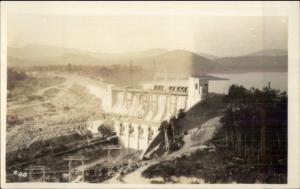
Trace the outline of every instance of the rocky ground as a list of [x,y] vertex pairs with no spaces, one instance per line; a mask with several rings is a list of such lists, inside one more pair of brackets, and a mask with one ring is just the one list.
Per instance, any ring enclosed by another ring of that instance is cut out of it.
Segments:
[[79,123],[84,124],[86,120],[101,113],[101,99],[90,92],[87,84],[81,79],[76,79],[71,76],[64,76],[46,75],[35,75],[30,78],[23,81],[19,81],[14,89],[10,90],[9,93],[7,109],[7,151],[13,151],[23,147],[35,141],[50,139],[56,137],[66,134],[68,134],[74,125]]
[[[210,142],[213,137],[221,126],[220,121],[220,117],[218,116],[213,118],[193,129],[190,129],[187,134],[183,136],[184,144],[181,149],[170,153],[166,153],[159,157],[149,160],[144,161],[140,161],[137,168],[133,171],[128,174],[123,175],[115,174],[117,175],[105,183],[114,183],[139,184],[151,184],[180,183],[203,183],[206,181],[199,174],[195,174],[202,170],[204,166],[196,166],[191,162],[200,162],[204,164],[206,160],[211,160],[212,157],[216,155],[215,148]],[[198,161],[199,157],[199,153],[206,154],[206,158],[202,155],[204,159]],[[214,163],[212,162],[206,166],[208,167]]]

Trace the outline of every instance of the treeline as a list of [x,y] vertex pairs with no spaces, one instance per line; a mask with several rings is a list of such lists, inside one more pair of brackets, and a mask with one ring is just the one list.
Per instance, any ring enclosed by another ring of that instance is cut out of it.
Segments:
[[248,161],[260,166],[262,173],[269,172],[286,174],[287,168],[287,96],[285,92],[282,92],[266,87],[262,90],[252,88],[249,90],[241,86],[232,85],[229,90],[229,93],[224,98],[228,105],[223,118],[222,117],[223,128],[221,132],[226,141],[223,144],[227,151],[232,152],[237,157]]
[[31,67],[31,71],[44,72],[54,72],[71,73],[75,73],[83,76],[87,76],[94,79],[101,79],[105,81],[110,83],[127,84],[132,82],[134,83],[138,82],[152,78],[152,73],[145,72],[141,66],[137,65],[116,65],[118,64],[112,65],[74,65],[70,63],[66,65],[57,65],[39,66],[35,66]]
[[28,77],[25,72],[19,71],[9,68],[7,71],[7,89],[10,90],[15,88],[16,84],[16,82],[24,80]]

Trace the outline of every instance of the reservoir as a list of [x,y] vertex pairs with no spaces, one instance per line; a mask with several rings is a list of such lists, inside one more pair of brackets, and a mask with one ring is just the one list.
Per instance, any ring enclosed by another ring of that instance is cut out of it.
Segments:
[[226,93],[231,85],[235,84],[237,85],[241,85],[249,89],[253,87],[261,89],[267,86],[269,81],[271,84],[271,88],[282,91],[287,91],[287,85],[288,87],[287,78],[287,72],[248,72],[250,73],[230,74],[209,74],[217,77],[221,78],[225,78],[229,79],[221,82],[219,81],[209,81],[209,92],[222,93]]

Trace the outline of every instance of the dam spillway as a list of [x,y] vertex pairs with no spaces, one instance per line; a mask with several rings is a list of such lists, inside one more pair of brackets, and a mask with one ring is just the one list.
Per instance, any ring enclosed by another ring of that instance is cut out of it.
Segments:
[[160,80],[150,83],[146,83],[136,86],[123,87],[111,85],[107,86],[106,90],[103,96],[102,102],[105,118],[113,122],[114,129],[118,137],[121,144],[127,149],[145,150],[158,133],[160,125],[164,121],[168,121],[172,116],[176,117],[178,113],[189,109],[208,95],[208,84],[209,78],[203,77],[191,77],[182,79]]
[[187,93],[180,92],[174,93],[169,92],[153,91],[148,90],[126,89],[122,90],[118,89],[113,89],[112,96],[112,103],[111,108],[109,112],[113,114],[118,114],[124,117],[130,117],[139,118],[143,120],[148,121],[160,122],[163,120],[168,119],[172,116],[176,115],[180,109],[185,109],[187,105]]

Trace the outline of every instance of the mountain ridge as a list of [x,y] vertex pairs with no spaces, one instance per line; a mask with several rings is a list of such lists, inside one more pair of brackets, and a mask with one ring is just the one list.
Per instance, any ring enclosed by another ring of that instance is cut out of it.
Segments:
[[153,71],[155,65],[156,70],[168,72],[199,73],[239,72],[260,71],[287,71],[287,55],[285,55],[286,50],[278,49],[266,49],[247,54],[247,55],[232,57],[219,57],[205,53],[196,53],[191,51],[180,49],[170,50],[158,48],[135,52],[119,53],[101,53],[85,51],[70,48],[36,45],[30,45],[22,47],[8,47],[8,66],[30,66],[37,65],[41,66],[46,65],[65,65],[69,64],[78,65],[96,65],[105,66],[123,64],[128,65],[130,64],[142,66],[147,71]]

